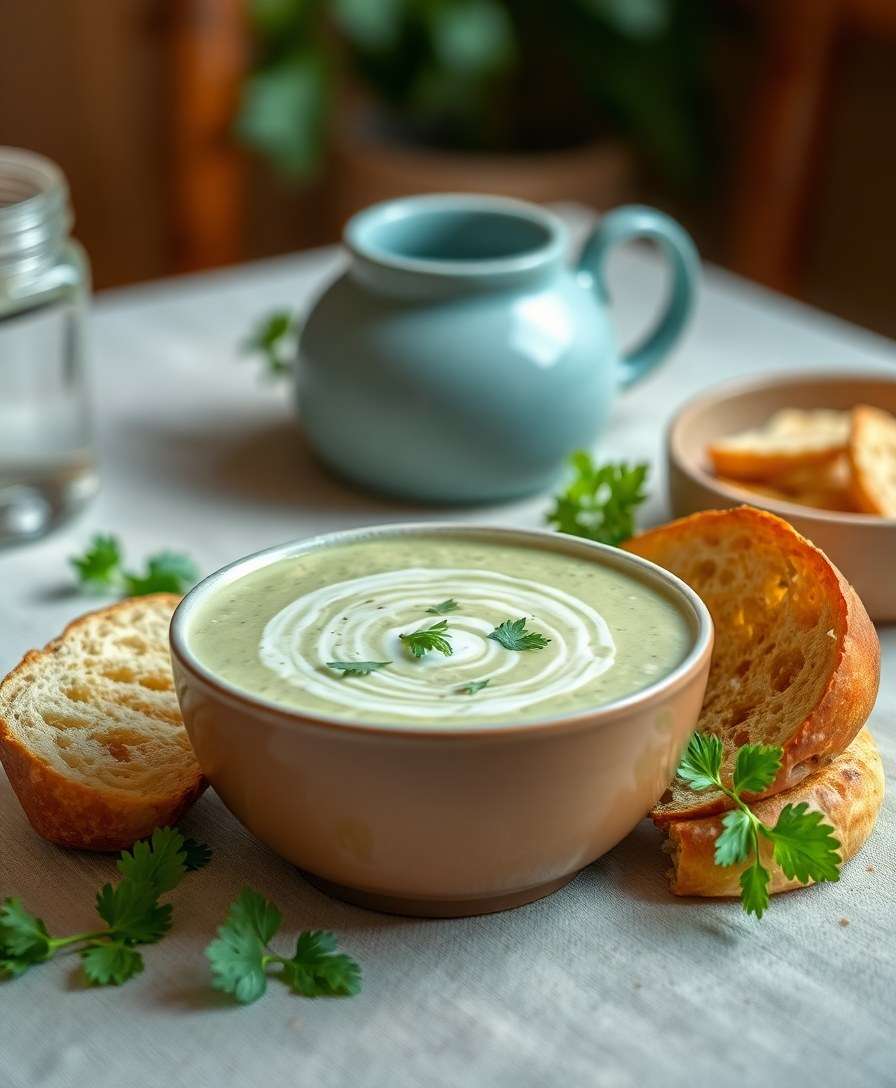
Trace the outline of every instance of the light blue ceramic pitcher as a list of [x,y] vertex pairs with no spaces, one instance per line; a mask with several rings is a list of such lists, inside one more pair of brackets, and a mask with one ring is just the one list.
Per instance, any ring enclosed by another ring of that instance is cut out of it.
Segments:
[[[636,381],[664,358],[682,331],[692,308],[699,261],[690,237],[672,218],[645,206],[622,207],[604,216],[591,234],[576,265],[568,266],[565,224],[544,208],[505,198],[448,194],[412,197],[372,206],[349,220],[344,235],[350,266],[319,298],[302,331],[297,372],[298,408],[308,439],[320,458],[337,472],[365,487],[421,501],[468,502],[513,498],[551,486],[571,450],[593,447],[610,413],[617,390]],[[655,239],[672,268],[672,285],[665,311],[643,344],[627,355],[619,355],[608,316],[604,269],[609,248],[634,236]]]

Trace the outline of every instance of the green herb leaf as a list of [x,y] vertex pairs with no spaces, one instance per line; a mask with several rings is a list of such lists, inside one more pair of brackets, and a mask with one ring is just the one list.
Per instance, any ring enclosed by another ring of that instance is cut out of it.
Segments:
[[152,882],[124,879],[116,885],[106,884],[97,895],[96,904],[97,912],[115,935],[131,943],[153,943],[161,939],[171,926],[171,905],[158,905],[158,893]]
[[266,954],[266,946],[279,929],[283,918],[275,906],[259,893],[247,887],[230,906],[226,923],[218,929],[218,938],[210,943],[205,953],[211,964],[214,988],[233,994],[238,1002],[246,1004],[257,1000],[266,991],[266,975],[265,968],[269,958]]
[[740,747],[737,753],[733,779],[734,789],[738,792],[759,792],[770,786],[780,769],[782,760],[782,749],[776,746],[757,744],[751,744]]
[[575,473],[574,478],[564,491],[555,497],[555,506],[547,517],[547,522],[559,531],[607,544],[616,545],[632,536],[635,530],[634,512],[647,498],[645,487],[649,466],[645,463],[630,465],[625,462],[596,464],[587,452],[579,450],[569,459]]
[[291,311],[282,310],[270,313],[260,320],[240,347],[244,354],[259,355],[264,362],[266,376],[270,378],[279,378],[292,373],[296,350],[296,317]]
[[515,621],[505,620],[489,634],[488,638],[495,640],[507,649],[513,651],[526,651],[544,648],[552,641],[540,633],[527,631],[525,618],[521,618]]
[[130,852],[123,851],[117,865],[119,872],[127,879],[137,884],[145,883],[155,890],[156,896],[177,886],[186,873],[184,840],[180,832],[172,828],[160,828],[155,830],[149,840],[142,840],[135,843]]
[[181,847],[184,854],[184,866],[187,872],[195,871],[204,867],[209,863],[213,855],[212,850],[205,844],[192,838],[185,838]]
[[722,818],[723,830],[716,839],[714,856],[715,864],[721,866],[729,866],[745,860],[755,845],[755,831],[749,814],[739,808],[726,813]]
[[460,694],[474,695],[487,686],[490,682],[490,678],[486,678],[485,680],[473,681],[465,685],[458,689]]
[[771,831],[775,860],[789,879],[796,879],[805,884],[811,881],[838,881],[841,861],[839,852],[840,845],[831,826],[824,822],[824,816],[821,812],[808,810],[807,801],[796,805],[788,804],[781,810],[776,825]]
[[457,611],[459,607],[457,601],[452,598],[444,601],[432,607],[426,609],[427,614],[441,615]]
[[143,955],[122,941],[113,940],[93,943],[88,945],[79,952],[85,974],[89,981],[98,985],[120,985],[144,970]]
[[361,986],[361,973],[358,964],[347,955],[336,952],[336,939],[331,933],[320,931],[305,931],[298,938],[294,957],[283,961],[283,977],[293,991],[308,997],[325,996],[349,996],[359,993]]
[[124,576],[124,586],[126,594],[130,596],[138,596],[162,592],[181,594],[198,579],[198,571],[192,560],[186,555],[169,551],[164,551],[147,559],[147,570],[143,573],[126,572]]
[[759,920],[768,907],[769,899],[768,887],[769,879],[769,873],[756,857],[753,863],[741,873],[740,880],[742,905],[745,912],[755,914]]
[[326,667],[334,670],[343,672],[344,675],[350,677],[359,677],[368,675],[375,671],[391,664],[391,661],[327,661]]
[[399,635],[400,639],[406,646],[413,657],[422,658],[427,652],[436,651],[446,656],[451,656],[453,651],[449,641],[451,635],[447,633],[447,620],[442,620],[426,628],[422,628],[414,632]]
[[691,737],[676,774],[693,789],[698,791],[720,785],[720,773],[723,751],[723,746],[720,738],[708,733],[694,732]]
[[51,950],[50,937],[43,921],[26,910],[18,898],[6,898],[0,908],[0,972],[16,977],[22,974],[27,968],[48,958]]
[[79,583],[83,586],[95,589],[119,586],[121,581],[121,568],[122,554],[119,540],[113,535],[95,534],[92,539],[90,545],[83,555],[70,557],[70,563],[75,570]]
[[243,1004],[255,1001],[265,993],[267,982],[267,968],[272,965],[280,965],[283,979],[295,992],[308,996],[355,994],[360,989],[360,968],[348,956],[335,952],[336,944],[332,934],[315,931],[303,932],[298,939],[294,956],[288,959],[269,949],[268,944],[281,926],[281,915],[275,906],[254,890],[245,888],[230,907],[226,923],[218,929],[218,937],[209,944],[205,952],[211,964],[215,988],[231,993]]

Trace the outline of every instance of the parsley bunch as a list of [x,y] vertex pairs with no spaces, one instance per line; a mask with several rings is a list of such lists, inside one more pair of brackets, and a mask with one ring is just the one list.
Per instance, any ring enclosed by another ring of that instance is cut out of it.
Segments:
[[264,365],[264,375],[272,380],[291,374],[297,350],[297,324],[295,315],[286,309],[270,313],[260,320],[241,346],[241,351],[248,355],[259,355]]
[[139,596],[160,592],[181,593],[198,578],[197,568],[188,556],[167,550],[148,557],[145,572],[126,571],[123,567],[123,552],[118,538],[112,535],[97,534],[92,539],[89,547],[81,556],[72,556],[70,560],[82,588],[117,591],[125,596]]
[[97,929],[62,937],[52,937],[41,919],[29,913],[18,898],[6,898],[0,908],[0,976],[18,977],[32,966],[47,961],[64,949],[77,946],[85,975],[93,984],[121,984],[143,971],[143,956],[134,946],[158,942],[171,927],[171,904],[159,904],[160,896],[177,886],[187,872],[200,868],[210,860],[211,852],[205,845],[183,837],[175,828],[156,829],[149,841],[136,842],[131,851],[123,851],[117,864],[121,878],[116,885],[105,883],[96,896],[96,910],[105,925]]
[[630,466],[627,462],[596,464],[587,452],[580,450],[571,455],[570,462],[575,472],[575,477],[565,490],[555,497],[555,507],[547,514],[547,522],[558,531],[615,546],[632,536],[635,530],[634,511],[647,499],[645,484],[649,468],[646,462]]
[[304,931],[298,937],[294,956],[287,957],[274,952],[268,945],[281,927],[282,917],[277,907],[256,891],[246,887],[231,905],[226,921],[218,930],[218,937],[207,946],[206,955],[211,964],[214,988],[233,994],[242,1005],[253,1002],[265,994],[269,967],[279,967],[278,975],[294,992],[308,997],[325,996],[352,996],[361,990],[361,973],[358,964],[348,956],[336,951],[336,940],[331,933],[320,931]]
[[723,747],[721,739],[709,733],[693,733],[678,770],[678,776],[697,792],[713,787],[720,790],[737,806],[722,817],[723,830],[715,841],[715,864],[729,866],[751,860],[740,875],[741,899],[744,910],[761,918],[769,903],[768,886],[770,875],[760,859],[760,844],[763,839],[771,843],[773,859],[787,877],[803,883],[839,880],[840,844],[821,812],[808,810],[807,802],[784,805],[773,828],[764,824],[741,798],[744,792],[758,793],[772,784],[781,766],[782,752],[780,747],[759,744],[743,745],[737,753],[731,788],[724,785],[721,778]]

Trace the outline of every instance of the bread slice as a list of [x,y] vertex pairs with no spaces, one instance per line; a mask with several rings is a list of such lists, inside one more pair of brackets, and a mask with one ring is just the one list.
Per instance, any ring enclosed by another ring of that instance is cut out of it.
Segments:
[[[824,813],[839,842],[841,860],[845,862],[856,854],[869,836],[878,815],[884,796],[884,774],[881,758],[869,729],[863,728],[849,746],[829,764],[791,789],[757,802],[751,806],[758,817],[769,825],[774,825],[784,805],[806,802],[810,808]],[[723,828],[719,816],[700,819],[674,821],[667,826],[667,848],[671,857],[670,888],[675,895],[715,897],[740,895],[739,876],[748,863],[724,867],[714,864],[715,841]],[[788,878],[773,860],[771,844],[763,839],[759,850],[763,863],[770,873],[769,891],[774,893],[802,886],[798,880]]]
[[[774,744],[784,749],[781,771],[768,789],[753,797],[773,795],[790,788],[840,754],[864,724],[873,708],[879,681],[880,645],[874,628],[858,596],[824,554],[780,518],[749,506],[730,510],[701,512],[634,537],[624,547],[676,573],[700,595],[711,612],[715,628],[715,643],[707,689],[697,728],[718,735],[724,742],[723,780],[730,779],[736,749],[747,743]],[[720,791],[694,792],[677,779],[651,814],[657,823],[714,814],[731,806]]]
[[849,461],[846,454],[839,454],[835,459],[826,462],[794,468],[761,482],[731,479],[720,477],[721,482],[750,493],[777,500],[818,509],[840,512],[856,512],[857,507],[851,496],[851,475]]
[[130,599],[77,619],[41,651],[30,651],[0,685],[0,759],[23,809],[35,830],[47,840],[61,845],[101,851],[118,851],[152,832],[155,827],[174,824],[202,792],[206,785],[190,746],[175,695],[168,646],[168,627],[179,598],[168,593]]
[[860,511],[896,519],[896,416],[876,408],[862,405],[853,409],[848,452],[852,473],[852,496]]
[[776,413],[761,427],[745,431],[716,441],[708,447],[708,453],[717,475],[739,480],[766,481],[792,470],[832,460],[846,451],[850,430],[850,413],[828,410],[805,411],[794,409],[785,409]]

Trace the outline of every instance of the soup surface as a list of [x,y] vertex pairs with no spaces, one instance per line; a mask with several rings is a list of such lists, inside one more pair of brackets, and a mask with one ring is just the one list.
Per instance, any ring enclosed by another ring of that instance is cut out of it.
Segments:
[[593,560],[488,538],[423,534],[374,538],[312,551],[253,571],[212,593],[193,618],[188,635],[192,651],[208,670],[241,689],[287,707],[365,722],[411,722],[445,726],[466,722],[499,723],[562,716],[599,706],[655,683],[681,663],[694,641],[688,621],[673,601],[640,580]]

